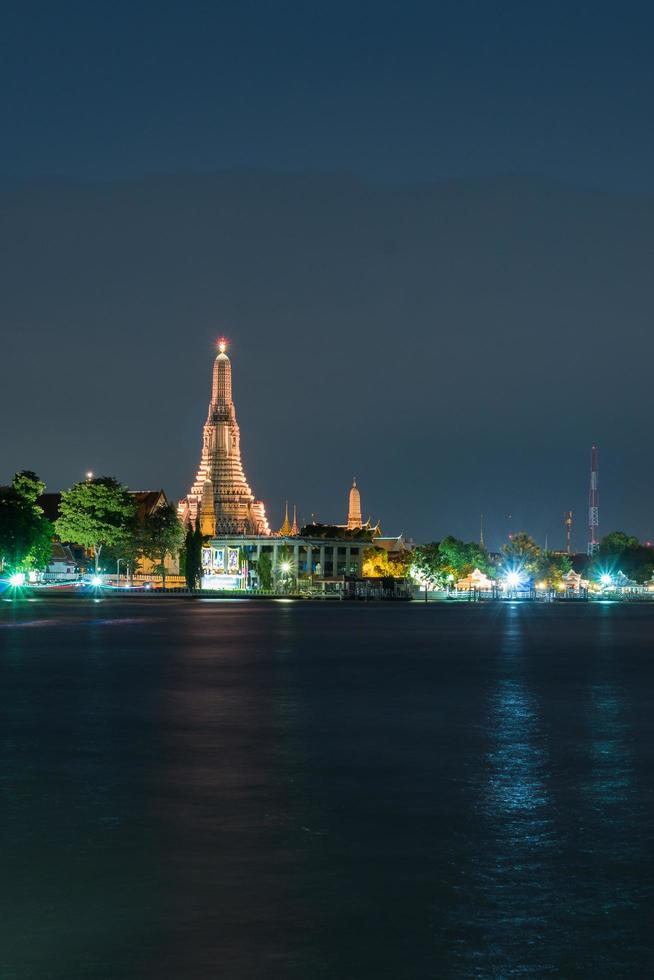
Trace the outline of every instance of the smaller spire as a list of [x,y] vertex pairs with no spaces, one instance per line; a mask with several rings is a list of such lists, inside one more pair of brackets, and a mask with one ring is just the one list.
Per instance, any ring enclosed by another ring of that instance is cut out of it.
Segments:
[[285,515],[283,523],[278,533],[279,537],[287,537],[291,535],[291,526],[289,521],[288,510],[288,501],[286,501],[285,506]]
[[356,484],[356,478],[353,478],[353,483],[349,493],[349,500],[347,526],[350,529],[360,528],[362,524],[360,492]]
[[479,543],[481,549],[485,549],[484,535],[483,520],[483,512],[480,516],[480,538]]
[[296,505],[294,503],[293,510],[293,521],[291,529],[291,536],[296,536],[300,533],[298,528],[297,521]]
[[200,509],[200,525],[202,536],[215,537],[216,529],[216,522],[215,507],[212,481],[207,474],[203,487]]

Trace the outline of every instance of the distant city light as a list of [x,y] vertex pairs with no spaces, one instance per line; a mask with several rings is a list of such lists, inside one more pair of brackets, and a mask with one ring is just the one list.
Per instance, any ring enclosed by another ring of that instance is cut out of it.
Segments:
[[92,480],[94,475],[93,472],[94,471],[87,471],[86,474],[86,479],[87,481],[91,481]]
[[9,584],[14,587],[19,587],[25,584],[25,574],[22,572],[18,572],[13,574],[9,578]]

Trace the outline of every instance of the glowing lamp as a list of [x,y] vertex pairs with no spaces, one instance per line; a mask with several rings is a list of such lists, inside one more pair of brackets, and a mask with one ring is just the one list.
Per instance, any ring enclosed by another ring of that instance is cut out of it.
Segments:
[[612,584],[612,579],[611,574],[605,573],[600,576],[600,581],[602,585],[607,586]]
[[99,575],[94,575],[91,579],[91,585],[95,587],[98,587],[102,585],[102,579]]
[[515,571],[511,571],[507,573],[505,581],[506,581],[506,585],[510,588],[514,588],[518,587],[521,581],[521,578],[519,573]]
[[9,584],[14,587],[19,587],[25,584],[25,574],[21,572],[13,573],[9,578]]
[[218,348],[220,353],[225,353],[227,346],[227,342],[225,338],[221,337],[218,341]]
[[290,562],[286,561],[281,563],[281,570],[284,574],[288,574],[290,571],[291,567]]

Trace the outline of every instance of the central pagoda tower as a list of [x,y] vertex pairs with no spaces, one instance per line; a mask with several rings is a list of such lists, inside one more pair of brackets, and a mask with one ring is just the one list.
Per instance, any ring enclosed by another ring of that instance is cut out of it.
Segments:
[[270,531],[263,503],[256,500],[245,478],[240,452],[240,433],[232,396],[231,362],[226,353],[227,342],[222,338],[218,344],[218,352],[214,363],[211,401],[203,431],[203,441],[200,465],[190,493],[179,504],[180,517],[186,522],[194,522],[200,517],[203,533],[211,527],[216,535],[269,535]]

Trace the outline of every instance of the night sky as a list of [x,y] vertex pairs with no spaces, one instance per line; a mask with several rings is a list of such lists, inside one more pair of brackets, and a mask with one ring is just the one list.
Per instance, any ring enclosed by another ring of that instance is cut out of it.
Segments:
[[0,24],[0,312],[3,416],[0,482],[19,468],[35,468],[53,490],[68,486],[89,470],[114,475],[135,489],[162,486],[173,499],[188,490],[198,464],[216,337],[228,335],[246,475],[278,526],[287,496],[302,517],[344,521],[351,477],[357,475],[366,516],[381,520],[384,531],[432,540],[448,533],[476,539],[483,510],[487,544],[497,549],[510,530],[526,529],[552,547],[563,546],[563,511],[574,510],[574,545],[584,550],[590,444],[600,446],[600,532],[619,528],[654,539],[651,380],[654,349],[654,9],[644,3],[249,3],[9,3]]

